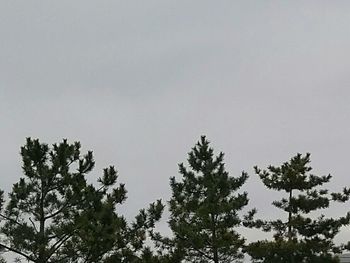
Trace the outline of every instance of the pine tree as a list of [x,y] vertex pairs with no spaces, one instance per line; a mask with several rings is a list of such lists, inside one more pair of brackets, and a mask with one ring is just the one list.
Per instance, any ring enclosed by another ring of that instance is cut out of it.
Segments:
[[350,224],[350,213],[337,219],[327,218],[322,214],[318,217],[310,215],[310,213],[328,208],[332,201],[343,202],[349,200],[350,190],[345,187],[341,193],[329,193],[329,190],[323,188],[322,186],[330,181],[332,175],[322,176],[317,176],[310,173],[312,169],[309,165],[310,161],[310,154],[303,155],[297,154],[288,162],[283,163],[280,167],[269,166],[267,170],[262,170],[255,166],[256,174],[260,177],[265,186],[270,189],[284,192],[286,196],[278,201],[274,201],[273,205],[286,213],[286,218],[270,221],[256,220],[256,226],[262,228],[265,232],[274,231],[274,240],[270,241],[266,240],[254,242],[247,247],[247,251],[256,262],[273,263],[297,263],[301,262],[310,263],[325,263],[338,262],[338,258],[333,255],[342,251],[342,246],[336,246],[333,241],[342,226]]
[[[0,211],[2,210],[4,202],[4,193],[1,189],[0,191]],[[6,261],[4,259],[1,255],[5,251],[3,247],[0,246],[0,259],[0,263],[5,263]]]
[[141,210],[134,223],[129,226],[123,216],[118,215],[115,211],[116,205],[123,203],[126,198],[126,190],[123,184],[116,185],[118,174],[113,166],[105,169],[103,175],[98,181],[98,187],[88,183],[86,177],[92,170],[95,164],[91,150],[83,156],[80,151],[80,142],[69,144],[66,140],[49,148],[47,144],[28,138],[25,145],[21,149],[24,176],[13,187],[6,206],[0,211],[0,218],[3,223],[0,229],[1,240],[0,247],[15,254],[29,262],[41,263],[60,262],[64,263],[95,262],[100,262],[112,257],[129,258],[133,256],[137,257],[137,251],[142,250],[145,239],[145,232],[149,227],[153,227],[155,221],[159,220],[163,207],[159,201],[151,205],[148,210]]
[[242,225],[242,220],[238,214],[248,203],[247,192],[237,193],[237,191],[246,182],[248,175],[244,172],[238,177],[229,176],[229,173],[225,171],[224,156],[222,152],[218,155],[214,157],[213,149],[209,147],[209,142],[203,135],[200,140],[188,155],[188,169],[183,163],[179,164],[179,171],[182,177],[179,182],[173,176],[170,180],[172,192],[172,197],[169,203],[170,209],[170,217],[169,224],[174,236],[173,239],[163,239],[163,246],[172,248],[173,256],[163,262],[180,262],[184,260],[187,262],[199,262],[203,263],[207,262],[222,263],[235,262],[243,258],[241,250],[246,240],[237,233],[236,228]]

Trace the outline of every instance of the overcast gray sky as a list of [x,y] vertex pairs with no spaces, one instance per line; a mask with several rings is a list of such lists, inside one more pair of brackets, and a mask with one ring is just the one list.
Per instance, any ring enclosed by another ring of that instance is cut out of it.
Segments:
[[[335,190],[349,184],[350,104],[350,50],[350,1],[179,1],[90,1],[86,0],[34,1],[0,0],[0,83],[1,187],[8,191],[21,175],[19,148],[29,135],[51,144],[64,138],[81,141],[84,149],[94,151],[97,166],[93,176],[100,177],[102,168],[112,164],[118,168],[121,182],[125,182],[130,196],[122,211],[128,216],[132,216],[141,208],[158,198],[169,199],[169,177],[177,174],[177,163],[185,161],[187,153],[202,134],[207,135],[215,149],[226,153],[227,169],[235,176],[245,169],[251,176],[245,188],[250,192],[251,205],[259,208],[260,216],[273,217],[277,212],[269,203],[277,196],[265,189],[253,174],[252,167],[257,164],[264,167],[270,164],[278,165],[298,152],[311,152],[314,171],[323,174],[331,173],[334,177],[330,187]],[[331,216],[344,215],[349,205],[331,209]],[[344,230],[339,239],[345,241],[347,237]],[[257,234],[249,232],[248,236],[252,238]]]

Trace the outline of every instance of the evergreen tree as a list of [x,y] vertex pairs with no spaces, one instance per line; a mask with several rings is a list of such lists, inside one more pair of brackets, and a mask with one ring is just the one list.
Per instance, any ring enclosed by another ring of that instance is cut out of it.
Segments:
[[337,219],[331,218],[327,218],[322,214],[318,218],[309,214],[313,212],[328,208],[332,201],[344,202],[349,200],[350,190],[345,187],[341,193],[331,193],[321,186],[330,181],[332,175],[322,176],[317,176],[310,173],[312,169],[309,165],[310,161],[310,153],[303,156],[299,153],[288,162],[283,163],[280,167],[269,166],[267,170],[262,170],[255,166],[256,174],[260,177],[265,186],[270,189],[284,192],[286,197],[278,201],[274,201],[273,205],[286,213],[286,220],[280,219],[269,221],[256,220],[255,225],[261,228],[265,231],[274,231],[274,240],[270,241],[266,240],[254,242],[247,247],[247,251],[256,262],[273,263],[297,263],[301,262],[310,263],[325,263],[338,262],[338,258],[333,255],[342,251],[342,247],[334,244],[333,239],[338,234],[341,227],[350,223],[350,213],[343,217]]
[[[3,206],[4,200],[4,193],[1,189],[0,192],[0,211],[1,211]],[[4,254],[4,248],[0,246],[0,263],[4,263],[6,262],[2,256],[1,255],[3,252]]]
[[188,155],[188,168],[183,163],[179,164],[179,171],[182,177],[179,182],[173,176],[170,180],[172,192],[172,197],[169,203],[171,213],[169,222],[174,238],[162,239],[163,246],[171,249],[171,256],[165,262],[198,262],[203,263],[207,262],[220,263],[236,262],[244,257],[241,251],[245,241],[244,238],[239,235],[235,229],[242,225],[242,220],[238,214],[248,203],[247,192],[237,193],[237,190],[246,182],[248,175],[244,172],[238,177],[232,177],[226,172],[223,160],[224,156],[222,152],[218,155],[214,156],[213,149],[209,147],[209,142],[203,135],[200,140]]
[[[90,262],[103,262],[112,257],[128,258],[135,257],[143,247],[146,230],[153,225],[160,217],[163,207],[159,201],[151,205],[148,210],[141,210],[134,223],[129,225],[123,217],[115,213],[115,206],[124,202],[126,198],[126,191],[123,184],[116,186],[117,173],[113,166],[106,168],[102,177],[98,181],[98,188],[87,182],[86,175],[90,173],[95,165],[92,152],[82,155],[80,151],[80,143],[67,144],[67,140],[55,145],[50,149],[47,145],[28,138],[25,145],[21,149],[24,176],[14,185],[7,204],[0,212],[0,218],[3,223],[0,229],[1,238],[0,247],[14,253],[30,262],[41,263],[58,262],[67,263]],[[126,260],[121,262],[131,262]]]

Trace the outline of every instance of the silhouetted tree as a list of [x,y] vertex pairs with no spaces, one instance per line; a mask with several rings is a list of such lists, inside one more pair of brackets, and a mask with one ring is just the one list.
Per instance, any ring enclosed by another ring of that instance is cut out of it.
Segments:
[[349,199],[350,191],[347,187],[340,193],[329,193],[329,190],[322,188],[323,184],[327,183],[331,180],[331,175],[323,176],[317,176],[310,173],[312,169],[309,165],[310,161],[310,153],[304,156],[298,154],[287,162],[278,167],[270,166],[265,171],[255,167],[256,174],[260,177],[265,186],[270,189],[284,192],[286,196],[279,201],[274,201],[273,205],[286,213],[286,220],[280,219],[269,221],[256,220],[256,226],[262,228],[265,232],[274,231],[274,240],[270,241],[266,240],[254,242],[247,247],[247,251],[256,262],[275,263],[297,263],[301,262],[310,263],[319,263],[338,262],[337,257],[334,257],[334,253],[338,253],[342,251],[342,246],[336,246],[333,241],[334,237],[338,234],[341,227],[350,223],[350,212],[343,217],[337,219],[331,218],[326,218],[323,214],[318,217],[311,217],[310,212],[317,211],[328,208],[332,201],[344,202]]
[[0,247],[14,253],[28,261],[38,263],[61,262],[71,263],[86,262],[102,262],[113,257],[120,257],[122,262],[141,253],[146,236],[146,232],[160,217],[163,207],[160,201],[152,204],[148,210],[141,210],[134,223],[128,225],[124,218],[115,212],[116,205],[123,203],[126,198],[126,191],[123,184],[116,186],[117,173],[113,166],[105,169],[102,177],[98,179],[99,186],[97,187],[87,182],[86,175],[91,172],[95,164],[91,150],[83,156],[80,151],[80,143],[67,144],[67,140],[55,145],[50,149],[47,145],[28,138],[25,145],[21,149],[24,176],[13,187],[6,206],[0,211],[0,217],[3,223],[0,229],[1,238]]
[[[214,156],[213,149],[209,147],[209,142],[203,135],[200,140],[188,155],[188,168],[183,163],[179,164],[179,172],[182,177],[179,182],[173,176],[170,181],[172,192],[172,197],[169,203],[170,215],[169,224],[175,238],[161,238],[159,234],[155,239],[165,248],[170,249],[170,257],[164,262],[199,262],[203,263],[207,262],[222,263],[234,262],[243,258],[243,254],[241,251],[245,241],[234,229],[242,225],[242,220],[238,213],[248,204],[247,192],[237,193],[237,191],[246,182],[248,175],[244,172],[238,177],[229,176],[229,173],[225,171],[225,166],[223,161],[224,155],[221,151],[220,155]],[[252,210],[250,217],[254,212]]]

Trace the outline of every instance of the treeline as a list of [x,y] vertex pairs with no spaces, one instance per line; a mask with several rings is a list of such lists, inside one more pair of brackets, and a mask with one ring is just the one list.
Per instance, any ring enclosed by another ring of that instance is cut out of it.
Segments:
[[[101,177],[94,184],[88,183],[86,177],[93,169],[95,164],[92,152],[82,153],[79,141],[71,144],[65,140],[50,147],[36,139],[27,138],[26,143],[21,149],[23,176],[13,187],[7,198],[0,192],[0,253],[4,254],[8,253],[15,254],[18,261],[41,263],[96,263],[133,262],[158,263],[205,262],[222,263],[241,262],[246,254],[255,262],[276,263],[315,263],[340,262],[336,255],[348,249],[350,244],[335,245],[334,239],[342,227],[350,224],[350,212],[339,218],[327,218],[323,215],[315,218],[310,213],[328,208],[333,201],[343,203],[349,200],[350,190],[346,187],[340,192],[332,192],[323,186],[331,180],[331,175],[321,176],[311,173],[310,154],[298,154],[279,166],[269,166],[265,168],[253,167],[267,189],[259,189],[258,191],[277,190],[285,196],[280,200],[274,201],[272,205],[286,213],[283,218],[277,218],[270,221],[259,219],[259,214],[255,208],[249,208],[248,193],[240,190],[249,177],[245,172],[237,176],[230,175],[225,169],[223,153],[215,154],[206,137],[202,136],[189,153],[187,162],[179,164],[180,179],[170,178],[171,198],[166,203],[158,200],[141,210],[132,222],[127,222],[124,216],[117,213],[117,207],[125,202],[127,192],[124,185],[117,183],[118,175],[116,169],[112,166],[104,169]],[[254,228],[273,234],[273,239],[248,243],[236,229],[243,227]],[[164,236],[156,231],[155,224],[161,219],[164,209],[168,209],[170,213],[168,223],[172,232],[172,236]]]

